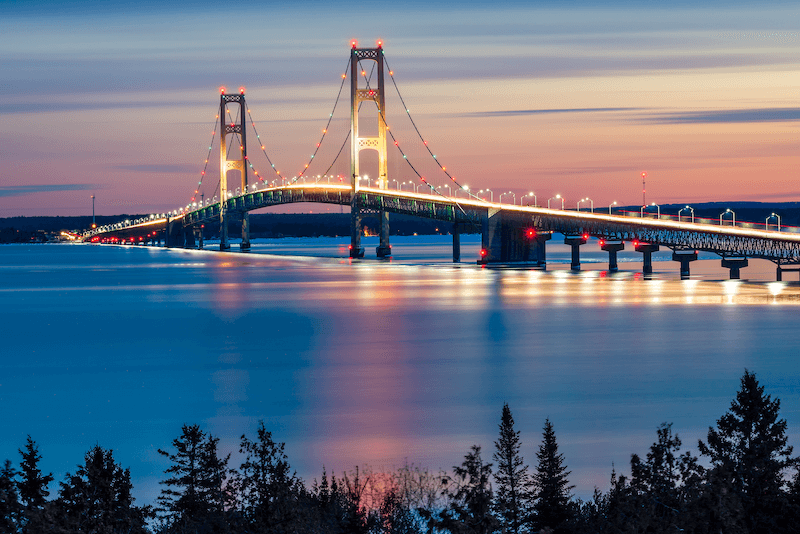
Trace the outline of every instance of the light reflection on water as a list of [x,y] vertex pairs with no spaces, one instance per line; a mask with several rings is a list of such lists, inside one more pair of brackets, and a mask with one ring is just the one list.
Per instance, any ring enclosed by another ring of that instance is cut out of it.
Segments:
[[[697,279],[678,281],[676,263],[655,263],[655,279],[647,280],[631,268],[612,275],[594,263],[578,273],[568,272],[569,250],[548,252],[549,270],[480,268],[472,263],[449,265],[449,241],[444,237],[410,241],[404,252],[395,240],[395,259],[386,262],[341,258],[340,243],[310,240],[258,242],[254,249],[279,251],[287,256],[92,246],[24,246],[3,248],[0,257],[0,324],[4,325],[0,459],[13,458],[28,432],[41,444],[45,466],[60,479],[95,442],[114,449],[123,465],[131,467],[139,498],[152,503],[165,465],[154,449],[168,446],[184,423],[201,423],[235,453],[239,435],[252,432],[260,418],[286,443],[291,463],[307,481],[320,474],[323,465],[338,472],[359,463],[390,467],[407,460],[436,469],[458,464],[472,443],[482,444],[489,460],[503,401],[510,403],[523,439],[523,454],[532,463],[545,416],[553,421],[578,494],[587,498],[596,484],[605,490],[613,461],[624,472],[632,452],[645,453],[659,423],[671,420],[689,450],[730,404],[745,366],[756,372],[771,394],[780,398],[793,445],[800,427],[796,323],[800,284],[774,281],[774,267],[754,261],[741,275],[758,281],[726,281],[718,260],[691,264]],[[332,251],[328,258],[309,258],[315,244]]]

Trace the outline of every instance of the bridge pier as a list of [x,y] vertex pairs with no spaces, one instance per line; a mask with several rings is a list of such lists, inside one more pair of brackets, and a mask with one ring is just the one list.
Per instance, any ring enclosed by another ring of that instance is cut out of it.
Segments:
[[697,260],[697,254],[695,250],[673,250],[672,261],[677,261],[681,263],[680,272],[680,277],[682,280],[690,278],[690,262]]
[[458,223],[454,221],[453,226],[452,234],[453,242],[453,263],[459,263],[461,254],[460,237],[460,228]]
[[[481,257],[477,263],[481,265],[495,263],[541,264],[538,255],[539,249],[531,246],[532,237],[527,236],[530,229],[525,227],[530,223],[523,219],[505,214],[501,209],[489,209],[488,217],[483,220]],[[532,249],[537,253],[535,258],[531,255]],[[542,249],[544,242],[550,237],[542,238]]]
[[196,246],[195,241],[195,232],[194,228],[190,227],[184,227],[183,232],[183,248],[193,248]]
[[240,244],[240,251],[249,251],[251,246],[250,242],[249,229],[249,212],[243,210],[242,215],[242,240]]
[[377,258],[385,258],[391,256],[391,247],[389,239],[389,213],[384,211],[379,211],[380,239],[379,245],[376,249]]
[[195,227],[195,231],[198,244],[198,249],[202,250],[204,247],[204,225],[200,225],[199,227]]
[[619,251],[624,250],[624,242],[620,240],[613,241],[601,241],[601,250],[607,251],[609,254],[609,263],[608,272],[618,272],[617,253]]
[[361,245],[361,241],[362,225],[360,209],[357,203],[356,195],[354,193],[351,205],[351,241],[349,253],[350,258],[363,258],[365,253],[364,249]]
[[652,262],[652,253],[659,251],[659,245],[647,243],[635,243],[635,251],[643,254],[643,274],[647,276],[652,275],[653,271]]
[[228,234],[228,208],[224,205],[228,203],[224,199],[221,203],[222,205],[220,211],[220,251],[225,251],[230,249],[230,246]]
[[778,281],[782,281],[782,276],[784,272],[796,272],[800,273],[800,267],[796,268],[789,268],[783,267],[779,260],[775,263],[777,264],[776,279]]
[[580,246],[586,243],[589,236],[581,235],[576,236],[572,235],[565,235],[564,243],[571,246],[571,270],[578,271],[581,269],[580,264]]
[[748,259],[745,257],[722,257],[721,263],[721,267],[730,269],[730,279],[740,279],[740,269],[744,268],[748,266]]

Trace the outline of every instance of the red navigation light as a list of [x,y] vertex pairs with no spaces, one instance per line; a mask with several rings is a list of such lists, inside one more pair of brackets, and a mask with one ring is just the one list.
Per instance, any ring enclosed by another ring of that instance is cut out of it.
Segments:
[[604,240],[601,240],[600,239],[599,244],[601,247],[604,246],[605,242]]
[[536,236],[536,232],[534,229],[530,228],[526,230],[526,236],[530,239],[534,238]]
[[245,92],[245,88],[246,87],[243,86],[239,87],[239,90],[240,94],[244,94]]
[[481,257],[485,257],[488,253],[489,252],[485,249],[481,249],[480,251],[480,255]]
[[633,241],[633,243],[634,247],[638,247],[639,243],[638,241]]
[[378,40],[377,42],[377,46],[378,48],[382,48],[383,41],[382,40]]
[[223,86],[222,85],[219,89],[222,96],[223,95],[226,93],[226,88]]
[[589,235],[587,234],[583,234],[583,236],[582,236],[584,240],[588,240],[589,239]]
[[350,250],[354,249],[353,248],[352,244],[348,246],[348,249]]
[[647,177],[647,172],[645,171],[644,170],[641,174],[641,175],[643,179]]
[[353,49],[356,49],[357,47],[357,40],[353,39],[351,42],[351,45]]

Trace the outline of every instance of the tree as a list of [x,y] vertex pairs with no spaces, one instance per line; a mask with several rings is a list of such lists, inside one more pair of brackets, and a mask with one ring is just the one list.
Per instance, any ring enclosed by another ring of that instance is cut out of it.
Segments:
[[15,478],[17,474],[10,460],[6,460],[0,472],[0,533],[17,533],[20,522],[20,516],[22,509],[19,499]]
[[712,465],[711,479],[721,489],[729,489],[730,498],[740,500],[746,528],[751,532],[777,532],[783,526],[776,522],[783,515],[786,502],[784,471],[797,463],[797,458],[792,457],[792,447],[787,444],[787,422],[779,417],[780,401],[764,393],[764,387],[759,384],[754,373],[746,370],[741,379],[741,388],[732,402],[729,411],[717,421],[717,429],[709,427],[707,442],[699,441],[699,448],[702,455],[709,457]]
[[428,521],[428,527],[448,530],[454,534],[488,534],[498,531],[499,523],[491,513],[492,504],[491,471],[492,464],[484,464],[481,457],[481,446],[473,445],[460,466],[454,466],[454,478],[450,480],[445,478],[443,484],[448,485],[443,492],[448,501],[448,507],[436,515],[425,509],[418,510]]
[[546,528],[558,531],[571,516],[570,509],[570,492],[575,486],[570,486],[567,478],[570,473],[564,463],[564,456],[558,452],[558,446],[552,424],[547,418],[544,425],[543,440],[537,453],[538,465],[533,477],[536,490],[533,508],[535,513],[534,524],[537,531]]
[[227,487],[229,454],[223,458],[218,457],[217,445],[218,439],[206,434],[196,425],[183,425],[181,436],[173,440],[174,454],[160,449],[157,451],[173,464],[164,471],[170,477],[160,483],[166,486],[157,500],[159,504],[157,511],[161,512],[165,532],[190,532],[194,533],[215,532],[227,532],[227,527],[225,515],[233,501]]
[[65,481],[61,483],[60,495],[55,504],[55,513],[58,519],[60,533],[110,533],[143,534],[147,533],[146,520],[150,515],[148,506],[144,508],[133,505],[134,499],[131,494],[132,487],[129,470],[121,468],[114,460],[112,451],[96,446],[86,453],[84,465],[79,465],[75,475],[67,474]]
[[507,403],[503,406],[499,431],[499,437],[495,444],[495,451],[493,458],[497,464],[497,469],[494,475],[497,486],[495,501],[495,510],[500,519],[500,523],[505,532],[517,534],[524,530],[524,526],[530,514],[531,502],[531,482],[528,468],[520,454],[520,432],[514,430],[514,421],[509,407]]
[[[260,420],[255,441],[250,440],[243,434],[241,438],[240,452],[244,454],[244,461],[240,467],[239,496],[245,517],[253,532],[281,532],[286,531],[287,525],[298,522],[299,502],[303,490],[302,485],[295,473],[291,472],[284,449],[284,443],[276,443],[272,437],[272,433],[266,430],[264,422]],[[323,472],[323,482],[327,487],[327,477]]]
[[45,508],[49,494],[47,487],[53,479],[52,473],[44,475],[39,468],[40,456],[38,446],[28,434],[24,449],[18,450],[22,457],[20,468],[21,479],[18,484],[19,497],[23,506],[21,524],[23,532],[33,534],[47,531],[49,527]]

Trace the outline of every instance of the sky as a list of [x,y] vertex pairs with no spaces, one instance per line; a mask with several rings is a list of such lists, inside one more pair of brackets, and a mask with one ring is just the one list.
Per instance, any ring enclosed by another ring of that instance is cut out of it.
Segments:
[[[352,39],[369,48],[381,39],[403,102],[387,80],[387,122],[413,167],[446,195],[448,180],[425,149],[404,110],[408,108],[422,137],[458,183],[507,202],[533,191],[540,205],[560,193],[570,209],[582,198],[591,198],[596,206],[642,204],[641,172],[647,171],[646,203],[693,203],[707,201],[800,201],[799,6],[796,2],[712,2],[698,8],[689,2],[402,2],[383,3],[271,2],[41,1],[0,1],[0,216],[90,215],[94,194],[98,215],[159,213],[186,205],[199,183],[202,194],[212,197],[218,180],[218,147],[211,142],[221,85],[233,90],[243,87],[264,151],[284,176],[297,175],[309,161],[333,111],[330,127],[307,173],[312,175],[349,173],[349,146],[336,158],[349,130],[349,86],[336,103]],[[390,145],[389,187],[408,187],[419,178]],[[272,176],[266,157],[254,142],[248,154],[262,176]],[[337,206],[296,205],[294,211],[338,210]],[[365,155],[362,174],[377,165]]]

